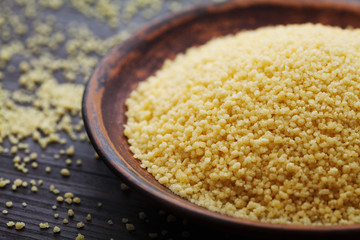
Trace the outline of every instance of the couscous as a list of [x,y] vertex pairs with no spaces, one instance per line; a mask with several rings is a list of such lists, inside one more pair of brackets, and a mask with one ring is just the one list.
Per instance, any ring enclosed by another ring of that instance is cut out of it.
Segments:
[[168,60],[156,74],[140,84],[131,94],[126,102],[127,106],[125,132],[135,158],[141,160],[141,166],[146,169],[161,183],[183,198],[214,211],[237,217],[275,223],[308,224],[323,225],[360,223],[360,39],[360,29],[344,29],[316,24],[295,25],[267,27],[214,39],[202,46],[192,48],[172,60]]

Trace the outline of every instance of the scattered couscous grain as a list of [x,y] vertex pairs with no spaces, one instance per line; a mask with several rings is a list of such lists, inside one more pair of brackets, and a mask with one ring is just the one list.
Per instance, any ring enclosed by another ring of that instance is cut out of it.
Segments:
[[70,156],[74,155],[75,149],[73,145],[70,145],[72,146],[68,146],[70,147],[66,149],[65,153],[69,156]]
[[10,150],[11,153],[13,154],[17,153],[18,149],[16,146],[12,146]]
[[62,224],[67,224],[69,222],[68,219],[64,218],[62,222],[64,223]]
[[2,188],[6,187],[6,185],[10,184],[10,180],[8,179],[4,179],[0,177],[0,188]]
[[129,188],[126,184],[122,183],[120,184],[121,190],[125,191],[129,189]]
[[84,235],[83,235],[79,233],[78,234],[75,239],[76,240],[84,240],[85,239]]
[[56,225],[53,229],[54,234],[55,233],[59,233],[61,230],[62,229],[57,226]]
[[44,222],[46,223],[40,223],[39,226],[41,229],[48,229],[49,227],[49,226],[48,222]]
[[77,159],[76,162],[77,167],[78,166],[82,166],[82,160],[81,159]]
[[71,200],[74,196],[74,194],[70,192],[66,192],[64,195],[65,198],[71,198]]
[[16,222],[15,227],[16,230],[20,230],[24,228],[25,227],[25,223],[23,222]]
[[73,201],[71,198],[65,198],[64,202],[65,201],[68,205],[71,205]]
[[31,153],[29,157],[30,157],[31,160],[36,160],[37,158],[37,154],[38,153],[34,152],[32,153]]
[[69,177],[70,175],[70,171],[66,168],[62,168],[60,172],[61,175],[65,177]]
[[86,225],[82,222],[78,222],[77,224],[77,228],[82,228]]
[[7,201],[5,204],[7,208],[11,208],[13,206],[13,202],[11,201]]
[[71,209],[68,210],[68,215],[69,217],[73,217],[74,215],[74,211]]
[[20,163],[21,161],[21,157],[17,155],[13,158],[13,162],[16,163]]
[[20,187],[22,185],[23,181],[20,179],[16,179],[15,178],[14,183],[17,187]]
[[78,197],[74,197],[73,202],[76,204],[80,204],[81,203],[81,199]]
[[38,163],[36,162],[32,162],[31,165],[31,167],[35,169],[38,168]]
[[106,222],[110,225],[113,225],[113,221],[111,219]]
[[25,156],[23,159],[23,160],[25,163],[29,163],[31,159],[30,158],[29,156]]
[[[83,84],[78,84],[78,79],[86,82],[90,75],[91,70],[97,65],[100,55],[104,55],[113,46],[127,38],[130,34],[123,30],[120,34],[105,40],[101,39],[85,26],[72,23],[58,23],[52,13],[40,14],[41,7],[57,10],[66,2],[62,0],[50,1],[29,1],[17,0],[13,2],[1,4],[0,11],[1,44],[0,59],[0,79],[8,78],[6,71],[13,73],[18,70],[18,82],[13,86],[18,86],[18,90],[6,90],[7,82],[0,86],[0,130],[0,144],[5,144],[6,137],[12,146],[8,147],[0,146],[0,153],[12,152],[14,167],[22,173],[35,173],[37,168],[41,168],[43,163],[53,159],[47,157],[51,151],[38,157],[37,148],[21,142],[31,140],[25,138],[31,138],[43,148],[47,147],[49,143],[68,144],[67,140],[61,136],[64,130],[72,140],[88,140],[81,117],[81,101],[84,88]],[[112,8],[119,3],[104,1],[83,3],[74,0],[73,7],[87,15],[90,14],[99,19],[108,21],[110,27],[116,27],[119,22],[119,8]],[[0,177],[0,187],[7,191],[6,185],[10,184],[11,190],[16,191],[20,186],[27,187],[29,183],[17,178],[13,183]],[[56,159],[61,158],[60,154],[74,155],[76,148],[72,145],[65,150],[63,149],[51,156]],[[44,181],[31,179],[31,192],[37,192]],[[80,197],[65,197],[65,202],[80,204]],[[60,73],[69,83],[62,83],[55,72]],[[54,52],[60,48],[64,48],[64,55],[59,56]],[[55,194],[60,194],[59,190],[52,185],[49,190]],[[70,170],[62,170],[61,175],[70,176]],[[45,173],[51,173],[51,166],[46,166]],[[81,166],[83,161],[77,158],[76,165]],[[59,232],[60,228],[54,226],[54,232]],[[86,46],[82,46],[83,39],[86,39]],[[7,214],[7,210],[2,210],[3,214]],[[39,223],[41,228],[46,223]],[[21,206],[27,207],[24,201]],[[54,214],[55,219],[60,215]],[[55,205],[51,208],[57,210]],[[79,238],[84,238],[80,233]],[[18,64],[18,58],[22,60]]]
[[90,213],[88,215],[87,213],[86,220],[86,221],[90,222],[92,219],[92,217]]
[[51,173],[51,168],[52,167],[48,166],[45,168],[45,172],[47,173]]
[[142,211],[138,213],[138,216],[140,220],[144,220],[146,217],[146,216],[145,212],[142,212]]
[[8,213],[8,210],[2,210],[2,214],[5,215],[9,214]]
[[66,159],[65,161],[66,165],[70,166],[72,164],[72,160],[70,159]]
[[11,228],[11,227],[15,226],[15,223],[13,221],[9,221],[8,223],[7,221],[7,225],[6,223],[7,227]]
[[141,161],[141,166],[149,171],[161,183],[178,195],[210,210],[237,217],[275,223],[312,224],[345,224],[360,223],[360,157],[359,139],[360,135],[360,60],[359,29],[344,29],[316,24],[295,25],[267,27],[251,31],[246,31],[212,40],[203,46],[191,48],[173,60],[166,61],[161,70],[138,86],[126,101],[127,106],[125,132],[135,157]]
[[134,231],[135,230],[135,226],[133,224],[127,223],[125,225],[126,230],[129,231]]

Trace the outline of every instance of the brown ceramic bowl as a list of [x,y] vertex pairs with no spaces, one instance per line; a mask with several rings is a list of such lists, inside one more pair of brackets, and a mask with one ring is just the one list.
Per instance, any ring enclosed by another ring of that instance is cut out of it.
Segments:
[[141,168],[138,160],[134,159],[123,133],[123,126],[126,122],[124,101],[139,82],[144,80],[161,67],[165,59],[172,58],[177,54],[192,46],[202,44],[214,37],[234,33],[246,29],[254,29],[261,26],[281,24],[302,23],[310,22],[345,27],[349,26],[360,27],[360,3],[319,2],[278,0],[274,1],[243,0],[220,4],[211,4],[195,7],[155,22],[137,33],[124,43],[114,48],[101,62],[94,72],[87,85],[83,101],[83,115],[86,128],[92,143],[100,156],[127,184],[166,209],[170,209],[190,219],[233,232],[262,236],[285,237],[323,236],[332,237],[340,235],[355,236],[360,233],[360,224],[340,226],[309,226],[270,224],[225,216],[195,205],[177,196],[157,182],[147,171]]

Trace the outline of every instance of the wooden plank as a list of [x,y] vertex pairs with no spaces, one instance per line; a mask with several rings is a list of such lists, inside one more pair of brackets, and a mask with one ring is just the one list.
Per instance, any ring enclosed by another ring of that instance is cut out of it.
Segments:
[[[86,239],[149,239],[148,233],[158,233],[158,239],[184,239],[183,232],[196,232],[191,237],[202,236],[223,236],[223,233],[207,234],[209,230],[193,224],[183,224],[183,219],[177,217],[175,221],[168,222],[167,218],[169,214],[164,212],[158,207],[132,190],[123,191],[120,186],[121,182],[107,167],[100,159],[95,159],[93,147],[87,142],[72,141],[69,137],[62,135],[66,137],[68,142],[66,146],[59,144],[50,144],[48,148],[44,150],[29,138],[24,141],[30,145],[31,151],[37,152],[39,166],[36,170],[29,166],[29,174],[24,174],[16,170],[13,166],[14,155],[10,153],[0,153],[0,177],[12,180],[19,178],[28,182],[32,179],[43,179],[43,185],[38,186],[38,193],[30,192],[31,184],[26,188],[19,187],[16,191],[12,191],[10,185],[0,190],[0,211],[8,209],[8,215],[0,214],[0,239],[75,239],[77,233],[82,233]],[[56,23],[64,26],[70,22],[77,21],[87,24],[91,30],[101,38],[106,38],[126,28],[125,24],[120,24],[118,29],[112,30],[103,22],[90,18],[86,18],[67,4],[57,11],[53,11],[39,7],[39,12],[56,16]],[[59,159],[54,159],[54,154],[59,154],[60,149],[63,149],[73,143],[76,149],[75,155],[71,157],[74,161],[70,167],[71,175],[68,179],[60,176],[60,169],[67,167],[64,160],[68,157],[62,154]],[[70,192],[81,198],[81,203],[69,205],[65,202],[60,203],[55,200],[57,196],[50,192],[49,188],[52,184],[63,193]],[[5,70],[1,70],[5,74],[5,79],[2,83],[4,88],[12,91],[20,88],[16,80],[21,75],[18,71],[11,73]],[[25,229],[19,231],[5,227],[8,221],[22,221],[26,223]],[[21,17],[23,12],[22,8],[16,5],[15,1],[5,0],[0,7],[9,6]],[[139,27],[149,22],[139,15],[134,18],[131,27]],[[130,223],[135,224],[136,230],[128,233],[121,218],[128,218]],[[25,58],[16,56],[9,63],[16,66]],[[49,222],[50,229],[39,229],[39,222]],[[69,208],[74,209],[75,215],[72,219],[66,215]],[[55,225],[61,227],[61,233],[54,234],[52,229]],[[77,229],[76,225],[80,220],[86,224],[83,229]],[[66,56],[63,48],[55,53],[60,57]],[[147,217],[142,221],[138,216],[139,212],[145,212]],[[192,1],[182,1],[181,5],[188,6],[195,3]],[[13,207],[6,209],[5,202],[13,201]],[[166,14],[170,11],[164,8],[157,17]],[[75,164],[76,159],[81,159],[83,163],[80,167]],[[86,217],[89,213],[93,216],[90,222],[86,221]],[[44,171],[48,165],[52,170],[50,174]],[[70,219],[68,224],[61,223],[64,218]],[[9,147],[9,143],[5,141],[2,146]],[[55,213],[59,213],[59,219],[54,218]],[[19,155],[24,156],[24,152],[19,150]],[[98,207],[98,202],[102,202],[102,207]],[[26,207],[21,206],[23,202],[27,203]],[[57,206],[56,210],[51,209],[53,205]],[[113,225],[107,223],[111,218]],[[27,36],[18,38],[23,41]],[[123,5],[128,1],[120,1]]]

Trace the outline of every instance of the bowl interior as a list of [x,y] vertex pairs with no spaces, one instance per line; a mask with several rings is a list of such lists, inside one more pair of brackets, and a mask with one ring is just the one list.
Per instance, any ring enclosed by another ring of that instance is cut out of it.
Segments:
[[268,233],[269,231],[294,235],[311,234],[331,234],[335,232],[360,233],[360,225],[322,227],[283,225],[269,224],[234,218],[218,214],[197,206],[175,195],[169,190],[161,185],[145,170],[140,167],[139,161],[133,158],[126,139],[123,134],[123,125],[127,122],[124,113],[126,109],[124,103],[130,92],[136,88],[138,82],[143,81],[161,67],[165,59],[171,58],[190,47],[202,44],[214,37],[234,33],[247,29],[254,29],[260,26],[311,22],[344,27],[351,26],[360,28],[360,5],[330,2],[312,3],[308,1],[239,1],[222,4],[212,4],[196,7],[158,21],[137,33],[122,45],[115,47],[96,69],[88,83],[84,97],[83,106],[83,115],[89,136],[95,148],[108,165],[121,176],[125,182],[163,206],[171,209],[189,217],[238,232],[255,232],[260,235]]

